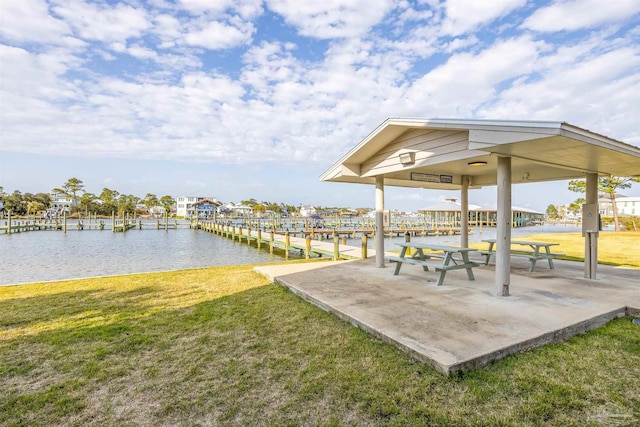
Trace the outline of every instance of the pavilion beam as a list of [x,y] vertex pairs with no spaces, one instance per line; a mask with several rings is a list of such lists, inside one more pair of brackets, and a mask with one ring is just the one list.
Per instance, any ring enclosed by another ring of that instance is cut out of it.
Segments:
[[376,254],[376,268],[385,268],[384,255],[384,224],[383,220],[384,210],[384,176],[379,174],[376,178],[375,204],[376,214],[376,234],[375,238]]
[[[584,232],[585,242],[585,254],[584,277],[590,279],[596,279],[598,251],[598,230],[591,232]],[[590,173],[586,175],[586,188],[585,190],[586,204],[597,204],[598,200],[598,174]]]
[[511,257],[510,259],[511,234],[511,157],[497,157],[497,233],[496,266],[495,291],[497,296],[509,296]]
[[469,181],[469,176],[462,176],[461,197],[461,218],[460,225],[461,229],[460,233],[461,239],[461,247],[465,248],[468,247],[469,241],[468,231],[469,227],[468,220],[468,207],[469,203],[468,199]]

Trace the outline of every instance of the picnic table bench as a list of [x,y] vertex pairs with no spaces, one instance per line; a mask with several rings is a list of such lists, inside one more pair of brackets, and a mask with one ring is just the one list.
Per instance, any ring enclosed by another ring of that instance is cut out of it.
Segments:
[[[557,243],[529,241],[522,241],[512,240],[511,245],[518,245],[531,248],[531,250],[525,250],[511,249],[510,253],[514,256],[522,256],[528,258],[530,261],[530,265],[529,272],[534,272],[537,260],[547,260],[549,264],[550,269],[554,269],[553,259],[560,256],[564,256],[564,254],[554,253],[551,252],[550,247],[560,245]],[[485,265],[488,265],[491,256],[496,253],[495,247],[496,239],[484,239],[483,242],[489,243],[489,246],[487,250],[479,250],[478,252],[485,257]],[[540,250],[544,247],[544,251]]]
[[[416,243],[399,243],[402,248],[399,256],[385,256],[388,261],[397,263],[395,268],[394,275],[398,275],[403,263],[418,265],[422,266],[424,271],[429,271],[430,268],[439,273],[437,281],[437,286],[442,286],[447,271],[462,269],[466,269],[469,280],[475,280],[472,270],[472,268],[480,265],[469,260],[469,253],[477,249],[446,246],[414,242]],[[417,251],[411,256],[407,256],[408,248],[413,248]],[[460,259],[453,258],[453,254],[460,254]],[[435,252],[424,252],[424,249],[428,249]]]

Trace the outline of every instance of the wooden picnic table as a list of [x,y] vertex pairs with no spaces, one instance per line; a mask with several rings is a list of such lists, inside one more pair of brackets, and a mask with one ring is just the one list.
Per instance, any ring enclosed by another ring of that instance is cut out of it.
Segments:
[[[551,253],[550,247],[560,245],[558,243],[531,241],[527,241],[511,240],[512,245],[528,246],[532,250],[530,251],[517,250],[512,249],[510,254],[517,256],[523,256],[529,258],[531,264],[530,265],[529,272],[533,272],[537,261],[545,259],[548,260],[550,269],[554,269],[553,259],[556,257],[565,255],[563,254]],[[485,256],[485,265],[488,265],[491,255],[496,253],[495,249],[496,239],[484,239],[483,242],[489,243],[489,246],[487,250],[480,250],[479,253]],[[544,248],[543,252],[540,251]]]
[[[469,252],[476,251],[476,249],[438,245],[426,243],[412,242],[412,243],[399,243],[402,248],[399,256],[387,256],[386,258],[391,262],[396,262],[397,264],[395,268],[394,275],[398,275],[403,263],[413,264],[422,266],[424,271],[429,271],[429,267],[433,268],[435,272],[439,272],[437,282],[437,286],[442,286],[447,271],[461,269],[466,269],[469,280],[475,280],[472,270],[472,268],[480,265],[469,260]],[[414,248],[415,252],[412,256],[407,256],[408,248]],[[460,259],[454,258],[453,254],[460,254]],[[424,252],[425,249],[437,252]]]

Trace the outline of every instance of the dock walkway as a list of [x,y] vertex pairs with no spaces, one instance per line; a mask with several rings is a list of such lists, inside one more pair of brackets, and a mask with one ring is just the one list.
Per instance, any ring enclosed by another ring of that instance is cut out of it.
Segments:
[[340,259],[354,260],[375,256],[375,251],[367,248],[368,235],[364,234],[361,239],[361,246],[347,245],[343,240],[341,244],[338,233],[332,233],[332,238],[328,240],[313,240],[309,234],[305,237],[296,237],[293,232],[264,231],[261,229],[253,230],[249,228],[237,227],[233,225],[222,224],[211,221],[195,223],[192,227],[232,239],[236,241],[256,245],[259,249],[263,246],[268,247],[272,253],[275,248],[285,251],[285,257],[288,257],[290,251],[299,251],[309,258],[315,255],[321,256],[326,255],[331,257],[335,260]]

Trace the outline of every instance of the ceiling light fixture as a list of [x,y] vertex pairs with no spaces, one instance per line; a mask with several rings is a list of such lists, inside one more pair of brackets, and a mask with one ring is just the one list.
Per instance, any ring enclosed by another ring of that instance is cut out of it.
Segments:
[[487,162],[485,161],[473,161],[468,163],[469,166],[486,166],[487,164]]

